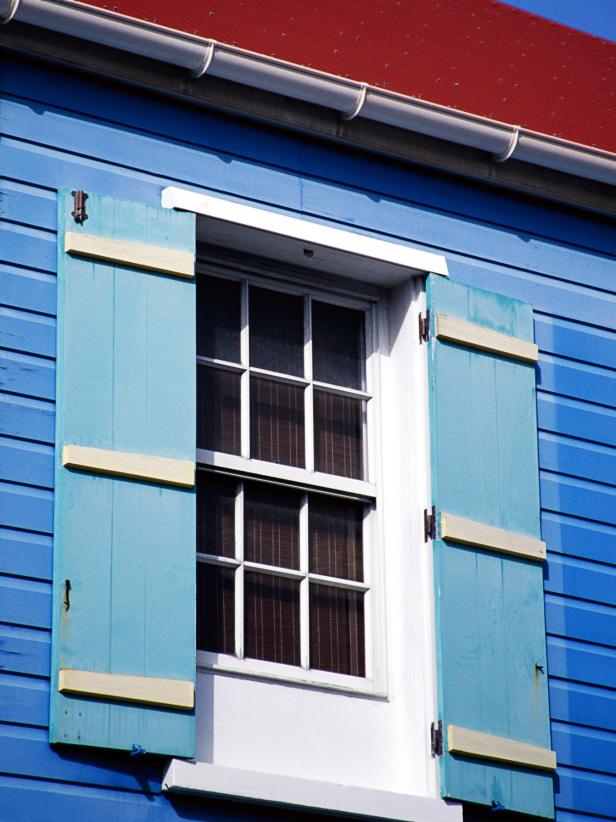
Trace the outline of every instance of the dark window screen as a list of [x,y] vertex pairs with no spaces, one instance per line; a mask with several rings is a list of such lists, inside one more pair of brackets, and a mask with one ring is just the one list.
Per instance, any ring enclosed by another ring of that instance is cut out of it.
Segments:
[[315,583],[310,583],[310,664],[312,668],[361,677],[365,676],[365,646],[363,593]]
[[304,426],[304,391],[302,387],[259,377],[251,377],[250,388],[251,399],[250,422],[251,458],[292,466],[305,467]]
[[232,454],[239,454],[241,449],[240,420],[240,374],[211,366],[200,365],[197,369],[197,447],[205,449],[214,450]]
[[226,477],[199,471],[197,475],[197,552],[230,557],[235,556],[235,501],[237,481]]
[[255,287],[251,287],[249,294],[250,366],[303,377],[304,337],[304,298]]
[[244,555],[246,560],[264,564],[299,569],[299,523],[300,495],[296,492],[284,490],[271,485],[262,485],[255,483],[246,483],[244,493]]
[[314,379],[318,381],[362,390],[364,381],[364,312],[316,301],[312,302],[312,343]]
[[245,572],[245,653],[246,657],[294,665],[300,665],[300,631],[299,582],[261,573]]
[[234,570],[202,563],[197,563],[197,647],[202,650],[231,654],[235,652]]
[[199,355],[235,362],[240,362],[241,298],[241,282],[227,280],[199,274],[197,281],[197,351]]
[[[343,581],[364,581],[363,530],[364,504],[311,491],[308,498],[307,572],[341,580],[337,585],[325,584],[315,578],[291,579],[245,565],[238,570],[213,559],[197,562],[197,648],[208,651],[235,655],[235,599],[243,595],[243,639],[244,657],[296,666],[301,665],[301,622],[300,591],[303,584],[302,607],[308,607],[310,668],[359,677],[365,677],[364,592],[342,588]],[[300,468],[305,468],[305,386],[289,377],[304,377],[305,298],[209,275],[199,275],[197,282],[197,349],[200,356],[241,363],[242,287],[248,287],[249,356],[253,374],[201,362],[197,366],[197,448],[237,455],[241,454],[241,379],[249,381],[250,459]],[[197,473],[197,553],[234,559],[238,537],[244,562],[300,570],[300,509],[306,492],[254,479],[240,479],[202,470]],[[350,389],[365,388],[365,312],[312,299],[311,310],[313,380]],[[314,470],[352,479],[364,479],[364,425],[366,400],[313,386]],[[243,528],[236,534],[236,514],[240,484],[243,488]],[[278,379],[256,372],[256,368],[276,372]]]
[[314,422],[315,464],[316,470],[349,478],[362,479],[364,474],[363,461],[363,422],[364,400],[352,398],[314,389]]
[[309,501],[309,567],[311,573],[359,581],[363,581],[363,546],[362,541],[363,519],[363,506],[358,503],[317,495],[311,495]]

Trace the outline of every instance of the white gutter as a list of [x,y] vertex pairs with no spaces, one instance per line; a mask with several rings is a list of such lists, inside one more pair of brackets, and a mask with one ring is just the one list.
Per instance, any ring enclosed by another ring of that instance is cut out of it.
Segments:
[[616,184],[616,154],[571,142],[504,123],[391,92],[280,60],[180,32],[70,0],[0,0],[0,22],[7,22],[12,19],[185,68],[194,78],[207,74],[335,110],[344,119],[360,117],[485,151],[498,163],[512,158],[603,183]]

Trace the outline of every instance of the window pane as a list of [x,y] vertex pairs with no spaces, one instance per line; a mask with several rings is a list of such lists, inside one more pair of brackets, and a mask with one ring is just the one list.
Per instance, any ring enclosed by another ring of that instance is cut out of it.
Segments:
[[304,302],[302,297],[277,292],[261,288],[251,287],[249,300],[250,354],[250,365],[256,367],[297,376],[304,376],[303,360],[304,332]]
[[300,624],[299,601],[299,582],[259,573],[245,572],[245,655],[250,658],[259,659],[299,666],[300,658]]
[[235,653],[234,570],[197,562],[197,645],[198,649],[231,654]]
[[299,569],[299,523],[300,495],[295,492],[280,489],[274,486],[246,483],[244,499],[245,524],[244,533],[245,543],[244,552],[246,560],[265,564]]
[[364,379],[364,312],[325,303],[312,301],[312,343],[314,380],[359,389],[363,389]]
[[198,471],[197,476],[197,552],[228,557],[235,557],[235,511],[236,481],[227,477]]
[[250,385],[251,397],[250,427],[251,435],[251,458],[292,466],[304,467],[305,462],[304,441],[304,391],[302,387],[262,378],[252,377]]
[[363,463],[363,416],[365,401],[342,396],[327,392],[314,390],[315,464],[316,470],[349,478],[362,479],[364,474]]
[[240,374],[218,368],[200,365],[197,370],[197,447],[239,455],[241,449],[240,428]]
[[363,545],[362,541],[363,521],[363,506],[359,503],[330,498],[318,495],[311,495],[309,499],[309,546],[310,556],[309,569],[311,573],[354,580],[363,582]]
[[365,677],[364,594],[320,584],[310,583],[310,664],[312,668],[356,676]]
[[197,281],[197,351],[199,355],[235,362],[240,362],[241,298],[241,282],[227,280],[198,274]]

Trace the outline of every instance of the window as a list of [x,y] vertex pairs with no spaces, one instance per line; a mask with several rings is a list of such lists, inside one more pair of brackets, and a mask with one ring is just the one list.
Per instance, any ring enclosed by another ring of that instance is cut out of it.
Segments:
[[248,672],[295,676],[328,682],[350,678],[364,680],[372,676],[374,526],[375,506],[373,425],[375,398],[374,310],[371,302],[277,281],[210,264],[199,271],[197,287],[197,440],[199,469],[197,483],[197,640],[201,663],[223,665]]

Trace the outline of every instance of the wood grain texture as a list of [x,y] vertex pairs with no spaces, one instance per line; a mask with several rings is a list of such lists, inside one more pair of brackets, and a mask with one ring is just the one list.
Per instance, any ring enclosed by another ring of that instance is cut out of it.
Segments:
[[[64,669],[190,681],[195,679],[195,580],[194,571],[195,489],[149,481],[133,483],[109,474],[66,469],[61,448],[56,449],[55,483],[54,593],[50,733],[51,741],[128,750],[136,744],[151,752],[185,756],[194,752],[194,717],[193,712],[59,692],[58,671]],[[64,252],[63,231],[82,231],[71,218],[72,196],[64,191],[59,204],[57,415],[56,441],[88,448],[88,455],[113,456],[113,464],[98,462],[96,467],[135,473],[135,462],[117,454],[154,455],[167,467],[180,467],[180,478],[192,479],[195,444],[195,283],[176,277],[143,276],[143,271],[129,266],[119,268]],[[195,216],[96,195],[89,191],[87,232],[132,243],[162,245],[194,254]],[[65,608],[65,579],[71,580],[70,608]],[[146,459],[146,474],[153,464]]]
[[125,675],[66,669],[60,669],[58,677],[58,688],[61,693],[74,694],[120,701],[154,705],[189,710],[194,707],[194,682],[143,676]]
[[[432,501],[445,515],[445,534],[451,533],[446,518],[468,543],[447,541],[443,533],[433,542],[435,576],[439,715],[444,723],[545,748],[550,748],[543,593],[542,563],[475,544],[484,541],[511,548],[511,540],[505,534],[523,534],[534,549],[540,546],[537,444],[535,409],[534,370],[524,362],[473,347],[453,345],[434,335],[429,344]],[[510,766],[503,761],[453,756],[447,752],[440,760],[442,796],[490,805],[496,800],[509,810],[546,817],[553,816],[553,787],[550,774]],[[428,305],[433,315],[444,314],[510,338],[532,340],[532,312],[528,306],[500,295],[430,277],[428,281]]]
[[554,770],[556,766],[556,754],[552,750],[501,737],[479,732],[449,724],[447,728],[447,747],[449,752],[467,756],[544,770]]
[[78,469],[98,474],[122,477],[167,485],[191,488],[195,483],[195,463],[191,461],[99,449],[73,445],[64,445],[62,451],[62,461],[65,468]]
[[494,331],[483,326],[438,313],[435,318],[435,333],[438,338],[503,356],[527,362],[536,362],[538,358],[538,347],[533,343]]
[[460,517],[445,513],[440,513],[440,535],[442,539],[534,560],[545,560],[546,554],[546,547],[543,541],[490,526]]
[[194,278],[194,254],[158,246],[72,232],[65,232],[65,251],[70,254],[115,264],[124,265],[143,270],[186,278]]
[[[614,226],[583,213],[554,208],[541,199],[514,198],[450,175],[433,175],[428,168],[376,162],[362,155],[94,79],[49,64],[44,67],[6,55],[2,125],[10,137],[0,145],[0,163],[32,196],[5,200],[10,229],[2,239],[4,305],[53,315],[56,312],[55,191],[69,185],[126,199],[159,203],[161,185],[177,185],[298,212],[303,210],[389,239],[392,236],[447,255],[452,279],[534,304],[536,338],[542,350],[539,366],[539,424],[548,431],[615,446],[612,360],[588,342],[588,334],[614,337]],[[70,757],[63,746],[49,746],[45,730],[26,726],[2,726],[0,758],[8,771],[35,778],[1,781],[6,818],[20,819],[26,806],[34,818],[108,820],[112,802],[119,816],[169,819],[170,803],[155,794],[161,786],[157,767],[148,781],[138,769],[149,757],[132,757],[75,747]],[[553,627],[566,637],[550,636],[549,674],[557,678],[552,691],[551,708],[559,728],[553,747],[581,753],[575,729],[612,727],[616,667],[614,645],[596,645],[589,626],[561,620]],[[595,483],[566,486],[553,474],[541,531],[551,551],[610,563],[616,552],[616,525],[604,521],[615,500]],[[8,435],[53,442],[54,363],[27,353],[44,353],[33,337],[20,351],[27,356],[2,353],[1,380],[7,405],[0,410],[0,425]],[[587,822],[614,814],[614,779],[603,773],[606,757],[577,757],[571,770],[560,768],[556,800],[562,822]],[[21,485],[0,488],[0,520],[25,535],[41,532],[49,543],[52,528],[51,492]],[[4,618],[49,626],[49,597],[44,607],[32,612],[30,595],[13,586],[7,603],[0,595]],[[548,316],[565,317],[576,338],[541,323]],[[16,549],[22,567],[5,572],[24,576],[29,573],[28,545]],[[505,783],[504,766],[481,763],[497,784]],[[26,673],[46,675],[49,661],[38,655]],[[501,683],[502,656],[481,672]],[[474,667],[479,647],[468,647],[468,668]],[[89,404],[83,398],[83,412],[96,413],[99,396]],[[29,659],[13,652],[6,655],[15,664],[26,665]],[[122,448],[147,453],[143,444],[124,443]],[[544,779],[552,789],[551,775],[532,773],[528,780]],[[604,624],[604,614],[597,613],[593,629]],[[505,324],[495,330],[522,333]],[[110,438],[97,447],[118,447]],[[51,568],[50,555],[38,563]],[[34,233],[15,224],[30,223]]]

